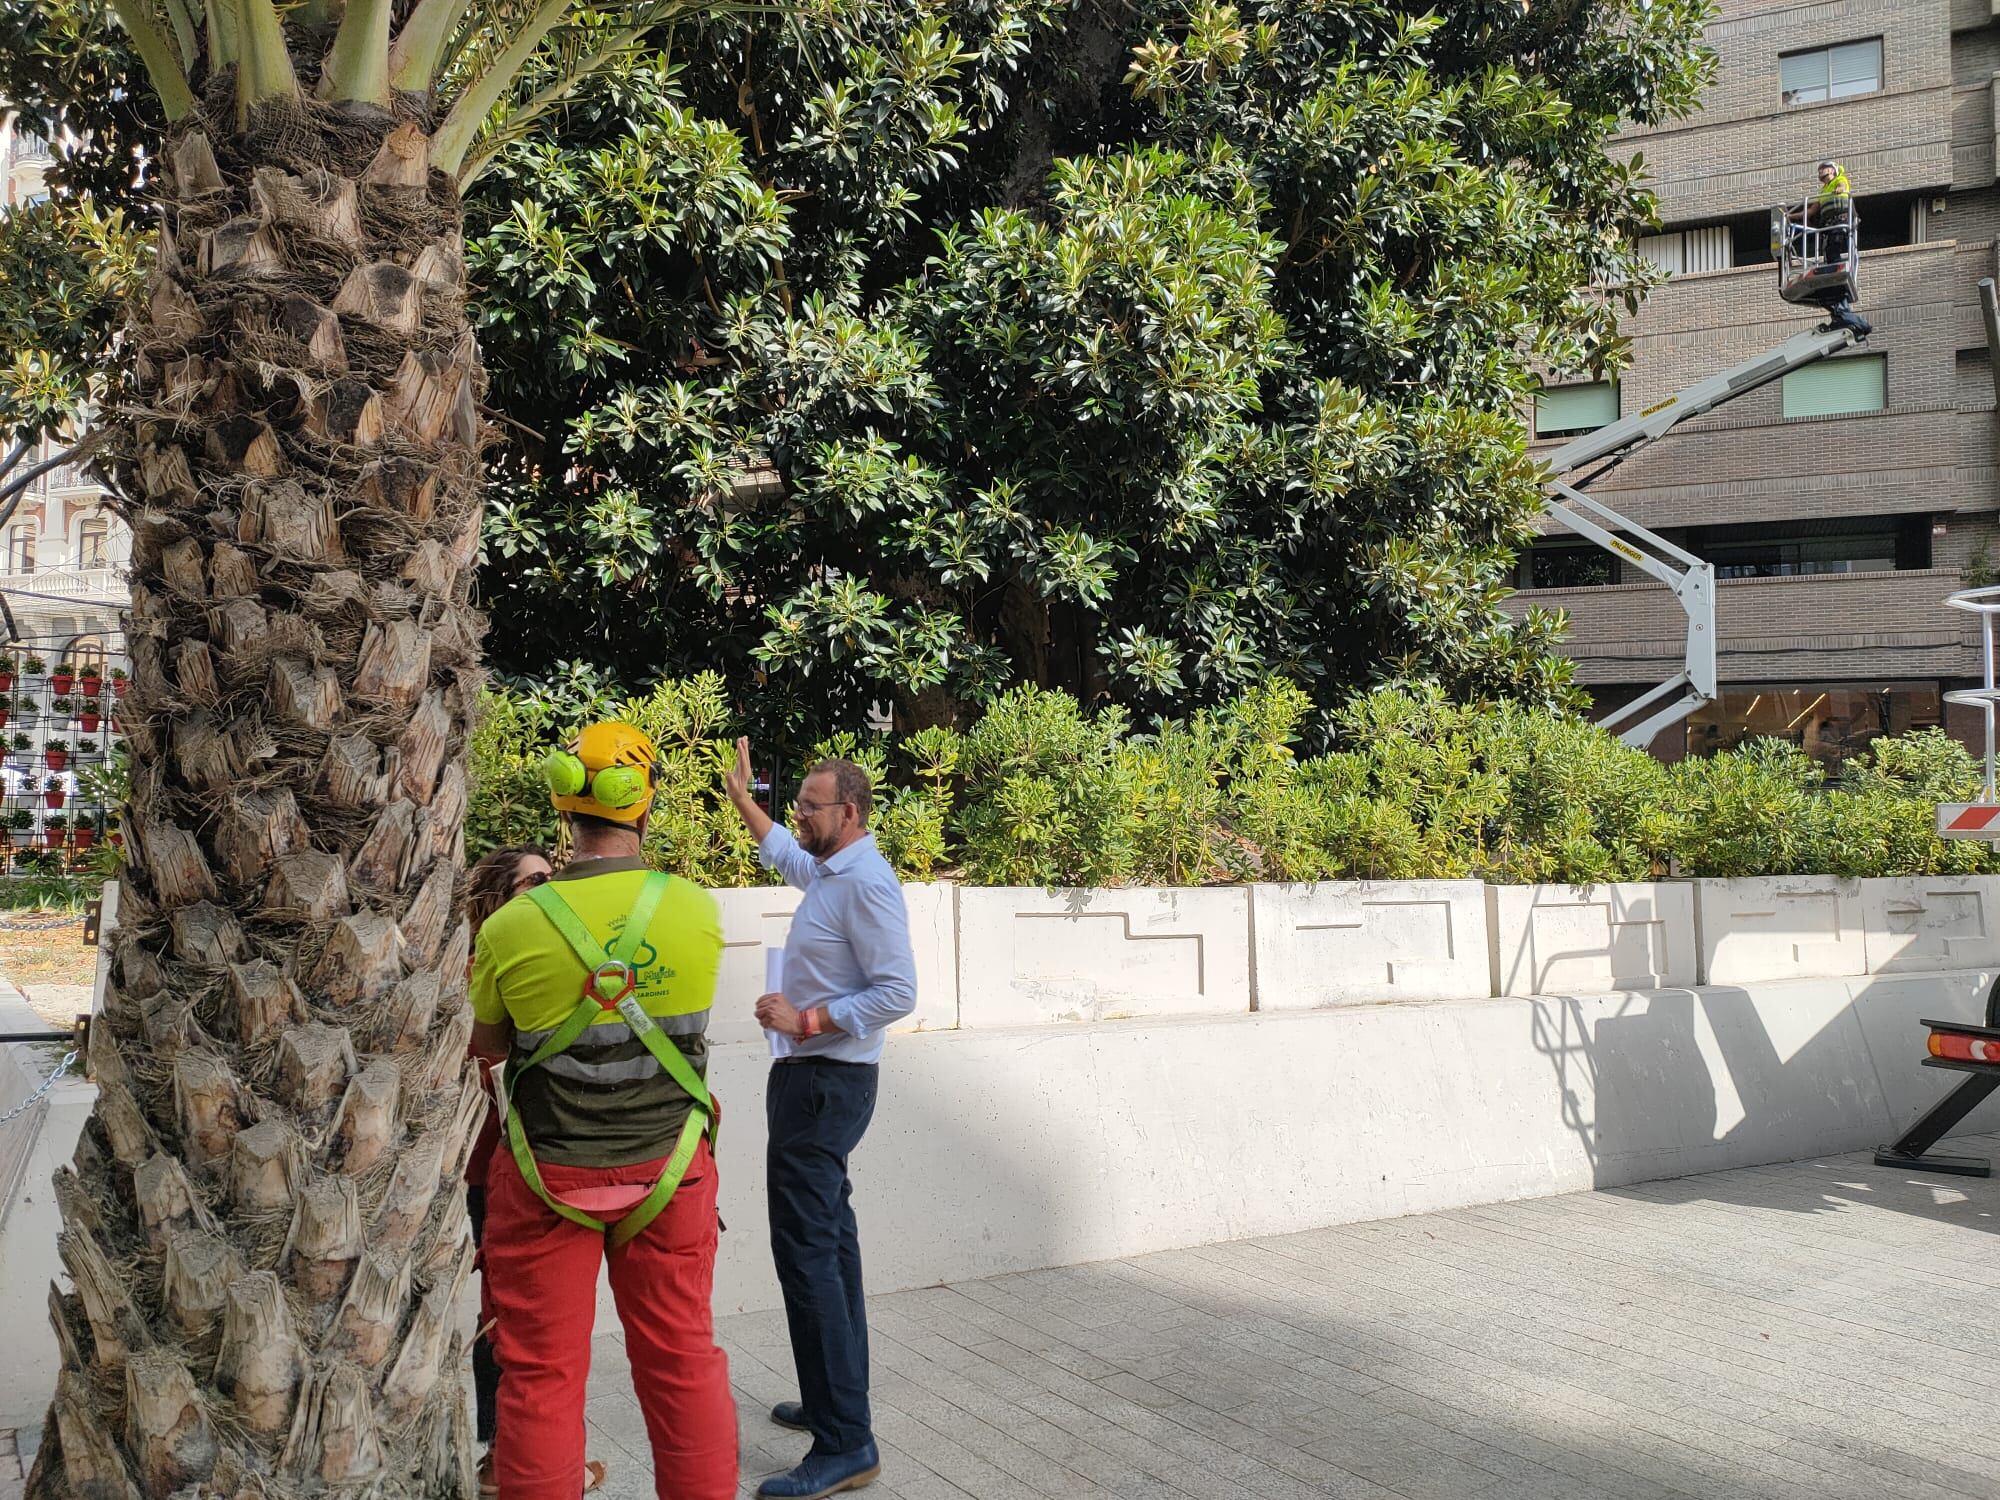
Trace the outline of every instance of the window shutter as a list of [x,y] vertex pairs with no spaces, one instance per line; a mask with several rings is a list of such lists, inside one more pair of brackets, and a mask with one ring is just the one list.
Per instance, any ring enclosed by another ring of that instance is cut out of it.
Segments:
[[1783,378],[1783,416],[1789,418],[1880,411],[1886,406],[1886,359],[1881,355],[1826,360],[1792,373]]
[[1536,436],[1552,436],[1592,431],[1617,419],[1619,414],[1617,388],[1611,381],[1545,389],[1536,396]]
[[1686,230],[1685,269],[1690,272],[1703,272],[1730,269],[1733,264],[1733,241],[1729,227],[1725,225]]

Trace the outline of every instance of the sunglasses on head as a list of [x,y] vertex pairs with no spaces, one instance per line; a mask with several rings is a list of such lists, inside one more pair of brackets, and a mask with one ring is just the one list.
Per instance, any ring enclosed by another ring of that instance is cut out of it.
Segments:
[[545,871],[538,871],[519,878],[515,881],[513,889],[518,893],[547,883],[551,877],[550,873]]

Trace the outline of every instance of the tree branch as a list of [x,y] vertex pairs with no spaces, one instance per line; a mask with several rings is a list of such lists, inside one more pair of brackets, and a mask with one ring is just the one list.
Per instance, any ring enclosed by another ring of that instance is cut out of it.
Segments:
[[175,60],[173,45],[155,21],[145,0],[111,0],[111,5],[121,24],[131,37],[156,94],[160,100],[169,124],[193,114],[196,106],[195,96],[185,72]]
[[433,87],[451,36],[467,9],[465,0],[421,0],[399,31],[389,53],[389,81],[395,89],[410,93],[428,93]]
[[19,474],[11,474],[27,444],[18,442],[0,465],[0,503],[7,507],[0,514],[0,525],[11,515],[21,496],[38,478],[67,463],[78,461],[100,446],[103,440],[100,435],[92,434],[46,460],[32,465]]
[[573,0],[542,0],[513,39],[463,92],[432,140],[432,164],[455,178],[476,135],[486,121],[502,93],[540,43],[568,11]]
[[237,78],[238,124],[246,127],[256,105],[299,96],[299,87],[273,0],[239,0],[241,28]]
[[198,38],[185,0],[165,0],[165,5],[179,51],[184,73],[191,73],[200,57]]
[[393,0],[350,0],[324,64],[317,92],[320,98],[337,102],[362,102],[386,106],[389,102],[389,38]]
[[[569,95],[582,81],[613,60],[629,51],[652,27],[651,23],[628,28],[616,33],[606,46],[545,87],[518,109],[510,113],[503,127],[485,140],[467,162],[459,175],[458,186],[462,192],[480,177],[504,147],[522,136],[530,125]],[[671,52],[672,31],[660,50],[662,63]]]

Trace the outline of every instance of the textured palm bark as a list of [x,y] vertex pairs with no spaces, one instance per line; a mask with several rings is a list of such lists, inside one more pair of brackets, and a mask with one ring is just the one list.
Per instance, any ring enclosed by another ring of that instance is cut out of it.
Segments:
[[461,1175],[483,1105],[467,1056],[466,931],[459,911],[466,724],[476,696],[478,622],[466,595],[477,538],[480,369],[463,299],[459,201],[449,178],[431,169],[422,122],[305,102],[266,108],[244,133],[220,95],[171,134],[158,167],[160,263],[134,324],[140,388],[122,423],[125,505],[132,528],[132,687],[125,706],[135,768],[112,988],[89,1050],[101,1095],[71,1168],[59,1176],[63,1261],[74,1289],[51,1297],[65,1367],[30,1485],[39,1496],[469,1495],[473,1486],[456,1301],[472,1265]]

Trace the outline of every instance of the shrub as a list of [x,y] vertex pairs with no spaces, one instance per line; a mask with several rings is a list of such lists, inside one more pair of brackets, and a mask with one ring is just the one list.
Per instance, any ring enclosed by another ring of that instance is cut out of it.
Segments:
[[[1426,685],[1398,685],[1356,697],[1320,727],[1298,687],[1270,681],[1218,709],[1134,730],[1121,708],[1091,713],[1062,693],[1022,686],[1001,695],[968,731],[934,727],[898,739],[845,734],[814,749],[863,764],[878,787],[874,828],[883,851],[906,880],[954,877],[979,885],[1197,884],[1247,880],[1473,878],[1495,883],[1585,883],[1682,876],[1945,874],[2000,869],[1993,846],[1936,837],[1934,804],[1977,797],[1981,771],[1966,750],[1937,729],[1880,741],[1832,782],[1797,746],[1769,739],[1669,768],[1582,720],[1509,704],[1459,705]],[[539,762],[586,717],[612,713],[645,727],[660,747],[663,777],[646,849],[655,864],[711,886],[769,880],[721,788],[736,732],[722,680],[713,674],[661,684],[646,696],[613,701],[581,670],[542,692],[489,691],[471,745],[470,852],[557,835]],[[1302,760],[1295,748],[1310,735],[1332,749]]]

